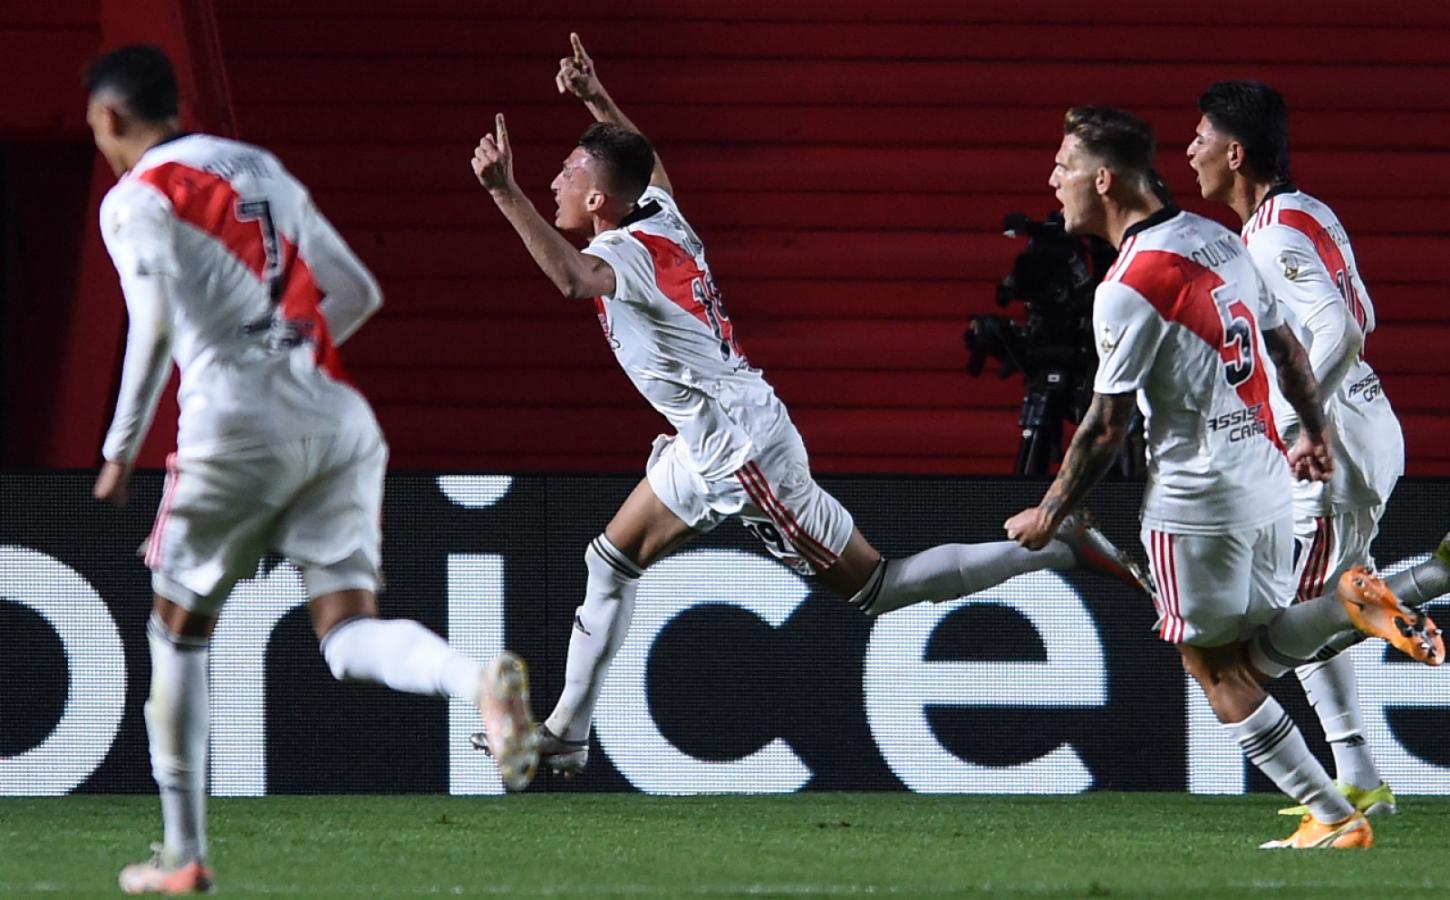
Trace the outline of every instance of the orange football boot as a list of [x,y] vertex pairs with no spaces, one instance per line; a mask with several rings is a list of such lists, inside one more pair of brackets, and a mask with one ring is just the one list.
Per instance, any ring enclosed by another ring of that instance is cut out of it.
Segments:
[[1403,604],[1380,578],[1361,565],[1345,572],[1340,578],[1337,589],[1338,597],[1356,628],[1365,634],[1383,639],[1413,659],[1431,666],[1439,666],[1445,659],[1445,648],[1441,631],[1427,615]]

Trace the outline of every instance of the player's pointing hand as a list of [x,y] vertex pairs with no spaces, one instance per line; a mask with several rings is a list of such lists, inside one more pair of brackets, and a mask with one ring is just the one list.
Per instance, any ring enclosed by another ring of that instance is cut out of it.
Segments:
[[473,170],[480,183],[491,192],[511,189],[513,185],[512,158],[504,116],[500,113],[496,115],[496,133],[483,136],[475,150],[472,161]]
[[571,56],[560,59],[560,67],[556,77],[556,86],[561,94],[567,92],[586,102],[593,100],[602,94],[602,88],[597,76],[593,62],[585,50],[577,33],[571,33],[570,38],[573,51]]

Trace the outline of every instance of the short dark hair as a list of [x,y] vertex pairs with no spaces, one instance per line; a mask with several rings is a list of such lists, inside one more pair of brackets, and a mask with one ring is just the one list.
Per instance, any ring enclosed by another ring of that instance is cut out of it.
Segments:
[[578,146],[584,148],[591,157],[603,165],[605,176],[611,187],[632,200],[637,199],[649,186],[655,164],[655,156],[652,146],[642,135],[618,125],[600,122],[589,127],[579,139]]
[[133,45],[120,48],[94,59],[87,68],[83,83],[91,96],[101,92],[112,92],[122,101],[128,113],[145,121],[160,122],[177,117],[179,108],[177,84],[171,64],[162,50],[152,45]]
[[1069,110],[1064,118],[1063,134],[1075,137],[1087,151],[1104,160],[1110,169],[1123,174],[1131,174],[1150,179],[1156,150],[1151,127],[1140,118],[1124,111],[1109,107],[1079,106]]
[[1247,161],[1256,175],[1278,182],[1290,181],[1290,158],[1287,107],[1281,94],[1257,80],[1219,81],[1211,86],[1200,96],[1198,107],[1216,130],[1227,134],[1243,146]]

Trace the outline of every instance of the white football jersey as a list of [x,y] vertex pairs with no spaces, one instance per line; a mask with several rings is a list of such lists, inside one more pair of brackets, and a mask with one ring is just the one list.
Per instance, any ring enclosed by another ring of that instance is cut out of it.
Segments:
[[1146,420],[1148,471],[1143,517],[1146,527],[1167,532],[1214,534],[1258,527],[1290,513],[1291,476],[1269,397],[1276,376],[1259,333],[1283,322],[1276,301],[1264,288],[1241,242],[1232,232],[1206,218],[1167,207],[1127,230],[1117,260],[1095,292],[1093,323],[1099,358],[1094,390],[1105,395],[1135,391]]
[[615,273],[614,294],[595,298],[600,323],[619,363],[641,394],[670,422],[686,446],[692,468],[708,481],[730,476],[752,456],[756,446],[770,441],[789,421],[788,413],[758,369],[752,368],[740,350],[705,256],[703,245],[668,193],[653,186],[642,194],[636,210],[618,228],[597,234],[584,251],[608,262]]
[[[1288,184],[1273,188],[1240,232],[1261,277],[1279,300],[1299,339],[1314,356],[1314,333],[1311,327],[1323,318],[1334,326],[1344,320],[1366,338],[1376,325],[1372,301],[1359,273],[1346,231],[1328,206]],[[1401,427],[1375,372],[1362,358],[1356,358],[1330,396],[1326,410],[1335,457],[1335,472],[1328,485],[1306,482],[1295,486],[1296,505],[1307,514],[1320,515],[1386,503],[1404,468],[1404,443]],[[1297,417],[1282,397],[1275,395],[1276,416],[1286,434],[1297,430]]]
[[[268,151],[232,140],[201,134],[178,136],[149,149],[106,195],[101,207],[102,232],[130,304],[149,293],[147,279],[165,279],[167,304],[165,330],[180,372],[178,447],[183,452],[204,453],[376,426],[369,404],[346,381],[322,305],[325,296],[341,305],[381,298],[374,280],[313,204],[307,191]],[[105,452],[107,459],[133,459],[155,406],[154,394],[147,400],[125,380]],[[333,318],[332,328],[347,333],[361,321]],[[133,321],[143,311],[132,306]]]

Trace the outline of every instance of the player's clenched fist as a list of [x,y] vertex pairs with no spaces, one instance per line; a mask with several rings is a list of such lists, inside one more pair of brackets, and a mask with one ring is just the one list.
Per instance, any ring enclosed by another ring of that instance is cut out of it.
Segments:
[[1024,510],[1009,518],[1004,525],[1007,536],[1029,550],[1040,550],[1050,542],[1056,532],[1056,528],[1049,513],[1040,506]]
[[513,183],[511,151],[504,117],[501,113],[496,115],[496,134],[485,135],[475,149],[472,161],[473,170],[480,183],[491,191],[508,189]]
[[588,56],[577,33],[571,33],[570,37],[574,55],[560,59],[560,68],[556,78],[556,85],[560,93],[567,92],[586,102],[597,98],[603,91],[597,76],[592,59]]

